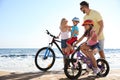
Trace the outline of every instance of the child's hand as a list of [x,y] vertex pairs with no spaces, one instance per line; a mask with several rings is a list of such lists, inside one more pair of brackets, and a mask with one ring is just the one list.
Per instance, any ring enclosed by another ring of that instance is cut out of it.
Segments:
[[77,44],[75,43],[73,43],[73,47],[76,47]]

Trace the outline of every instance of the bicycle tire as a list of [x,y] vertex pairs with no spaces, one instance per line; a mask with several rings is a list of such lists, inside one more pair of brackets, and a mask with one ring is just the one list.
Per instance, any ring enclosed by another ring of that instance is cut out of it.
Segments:
[[[75,63],[76,62],[76,59],[70,59],[65,63],[64,71],[65,74],[69,79],[78,79],[80,76],[81,75],[82,69],[80,62],[78,62],[78,65],[77,68],[74,68],[74,66],[73,63]],[[73,75],[71,75],[71,73],[69,72],[71,68],[71,72],[73,73]],[[77,74],[75,76],[73,72],[77,72]],[[72,64],[70,65],[70,64]],[[72,66],[71,66],[72,65]],[[68,67],[69,66],[69,67]],[[77,71],[76,71],[77,70]]]
[[[53,65],[55,61],[55,54],[53,50],[51,48],[47,47],[42,47],[44,48],[39,49],[36,54],[35,57],[35,64],[37,68],[43,71],[46,71],[50,69]],[[45,54],[45,51],[48,49],[50,51],[50,55],[46,57],[46,59],[43,58]],[[45,64],[45,63],[49,63],[50,62],[50,64],[46,65]],[[49,61],[51,60],[51,62]],[[46,61],[48,62],[45,62]],[[43,67],[44,66],[46,67]]]
[[[103,77],[107,76],[110,70],[110,68],[108,62],[104,59],[97,59],[97,65],[101,70],[99,75],[101,76],[99,77]],[[100,63],[100,64],[99,65],[99,63]]]
[[75,59],[74,58],[75,53],[71,55],[71,59]]

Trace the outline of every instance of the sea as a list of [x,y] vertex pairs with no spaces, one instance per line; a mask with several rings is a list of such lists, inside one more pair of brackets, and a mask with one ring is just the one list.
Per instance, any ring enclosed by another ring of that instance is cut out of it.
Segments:
[[[40,49],[36,48],[0,48],[0,71],[4,71],[19,72],[33,72],[40,71],[35,65],[35,56],[37,52]],[[120,69],[120,49],[107,49],[103,50],[105,51],[106,60],[107,60],[110,66],[110,69]],[[54,48],[54,51],[56,55],[56,60],[54,65],[53,66],[50,70],[62,70],[64,66],[63,65],[63,57],[61,53],[60,53],[58,49]],[[95,57],[98,58],[99,58],[99,54],[96,54]]]

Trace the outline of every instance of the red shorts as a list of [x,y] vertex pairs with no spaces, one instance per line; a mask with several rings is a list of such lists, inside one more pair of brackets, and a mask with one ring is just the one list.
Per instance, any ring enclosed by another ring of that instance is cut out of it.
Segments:
[[68,38],[67,43],[71,45],[76,41],[77,41],[77,37],[73,37],[69,39]]

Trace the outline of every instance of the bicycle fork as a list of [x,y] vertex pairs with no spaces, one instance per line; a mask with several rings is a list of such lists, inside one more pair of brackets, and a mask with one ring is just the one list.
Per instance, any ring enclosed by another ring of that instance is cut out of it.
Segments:
[[50,47],[50,43],[46,50],[44,55],[43,59],[47,59],[50,53],[50,49],[49,51]]
[[75,64],[74,62],[74,67],[77,68],[79,60],[80,55],[78,51],[77,54],[76,58],[77,57]]

